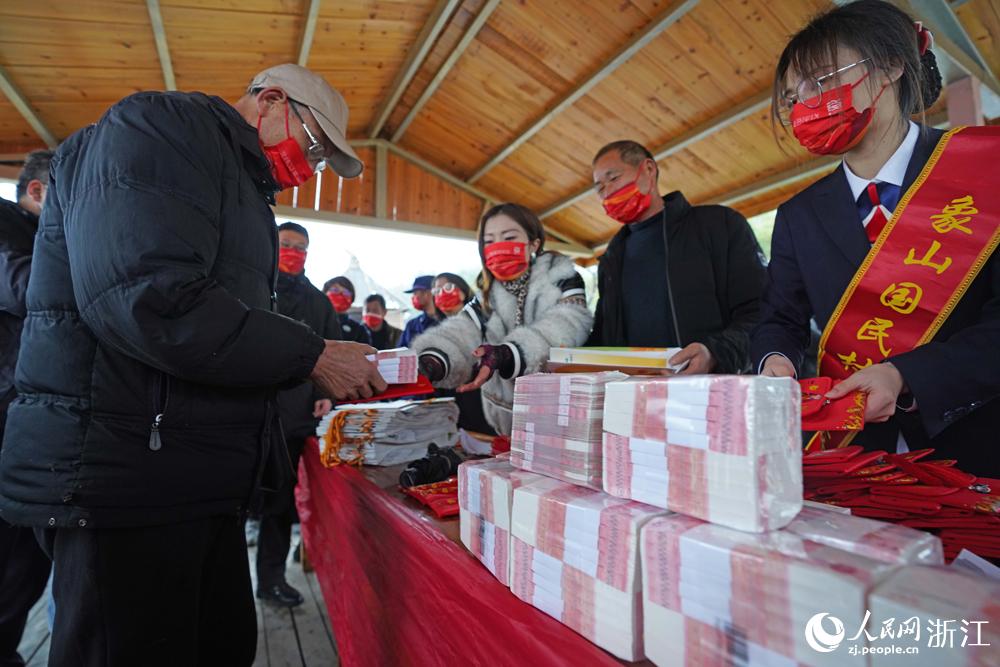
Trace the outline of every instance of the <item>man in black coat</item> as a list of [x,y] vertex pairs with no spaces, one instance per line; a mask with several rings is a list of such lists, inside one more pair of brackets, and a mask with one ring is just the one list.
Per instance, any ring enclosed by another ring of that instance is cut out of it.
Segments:
[[670,360],[673,365],[688,363],[684,373],[739,373],[749,371],[748,334],[758,318],[760,298],[766,277],[763,253],[744,217],[730,208],[719,206],[691,206],[678,190],[661,198],[658,192],[658,167],[651,153],[639,143],[625,140],[608,144],[597,153],[593,163],[594,184],[608,214],[623,225],[601,257],[598,270],[599,299],[590,346],[684,347]]
[[[277,307],[282,315],[304,323],[327,340],[340,340],[340,324],[330,302],[305,276],[304,266],[309,244],[308,230],[296,223],[286,222],[278,227],[279,247],[279,272],[277,286]],[[257,574],[257,596],[273,604],[289,607],[301,605],[304,597],[285,580],[285,566],[289,550],[292,524],[297,520],[293,485],[287,485],[281,489],[264,494],[261,513],[256,564]],[[278,397],[279,412],[293,470],[297,471],[306,438],[315,435],[318,419],[333,409],[329,397],[321,397],[311,382],[307,382],[281,392]]]
[[[17,204],[0,199],[0,316],[0,441],[2,441],[8,407],[15,397],[14,372],[26,309],[25,297],[31,265],[32,249],[40,213],[46,197],[52,151],[40,150],[28,154],[18,179],[16,190]],[[25,664],[17,651],[29,611],[44,591],[52,564],[39,546],[30,528],[12,525],[0,518],[0,667]]]
[[256,647],[256,623],[243,528],[244,515],[258,487],[288,484],[289,460],[281,442],[274,397],[277,389],[309,378],[329,396],[348,399],[385,390],[375,365],[365,359],[371,347],[323,339],[304,324],[275,313],[277,234],[270,205],[276,190],[300,184],[327,162],[343,177],[356,177],[362,168],[344,138],[348,112],[342,97],[322,78],[297,65],[280,65],[258,74],[236,105],[199,93],[138,93],[112,106],[99,121],[66,139],[53,158],[48,195],[36,239],[16,381],[18,395],[9,411],[0,470],[0,516],[12,523],[31,525],[54,562],[56,614],[49,659],[51,665],[251,665]]

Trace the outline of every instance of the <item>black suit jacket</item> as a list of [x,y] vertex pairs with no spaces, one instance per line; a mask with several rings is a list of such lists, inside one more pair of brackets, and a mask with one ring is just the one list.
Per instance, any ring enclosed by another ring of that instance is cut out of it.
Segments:
[[[1000,477],[1000,400],[995,400],[1000,393],[1000,254],[994,253],[932,341],[906,353],[891,356],[889,360],[899,369],[917,402],[917,411],[906,413],[900,411],[886,424],[869,424],[855,442],[868,448],[894,451],[896,436],[901,430],[911,449],[934,447],[940,456],[958,459],[961,468],[985,476]],[[870,247],[842,166],[778,208],[774,231],[768,284],[762,304],[762,319],[751,335],[751,355],[756,369],[772,351],[786,355],[799,370],[809,341],[810,317],[823,329]],[[903,191],[910,187],[926,163],[943,133],[937,130],[922,128],[905,176]]]

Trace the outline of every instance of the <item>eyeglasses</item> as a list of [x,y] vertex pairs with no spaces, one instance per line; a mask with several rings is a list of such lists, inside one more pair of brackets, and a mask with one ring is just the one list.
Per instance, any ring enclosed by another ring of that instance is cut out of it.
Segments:
[[805,77],[799,83],[793,96],[784,95],[781,101],[783,105],[783,118],[788,115],[795,103],[800,103],[810,109],[814,109],[820,106],[824,88],[824,82],[848,70],[871,60],[871,58],[865,58],[818,77]]
[[289,99],[289,104],[293,112],[301,124],[307,136],[311,143],[306,150],[306,155],[309,160],[316,163],[315,171],[319,172],[325,169],[327,157],[326,154],[326,148],[320,140],[310,131],[297,107],[298,106],[293,100]]
[[445,284],[440,287],[434,287],[431,291],[434,296],[436,296],[443,292],[448,293],[455,291],[457,288],[454,283],[449,282]]

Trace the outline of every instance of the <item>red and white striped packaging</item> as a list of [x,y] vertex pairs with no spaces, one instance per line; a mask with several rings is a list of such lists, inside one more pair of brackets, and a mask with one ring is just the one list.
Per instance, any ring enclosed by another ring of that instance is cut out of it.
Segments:
[[661,510],[553,479],[547,479],[515,489],[512,520],[511,589],[514,594],[552,616],[611,653],[625,660],[642,660],[641,581],[638,564],[640,526],[650,519],[663,514]]
[[507,455],[494,458],[466,461],[458,467],[460,522],[460,537],[463,544],[506,586],[510,586],[510,541],[511,509],[514,489],[522,485],[534,483],[544,477],[512,467]]
[[918,565],[939,566],[944,564],[942,543],[938,537],[929,533],[900,525],[811,507],[803,507],[799,514],[784,530],[807,540],[850,551],[879,561],[904,565]]
[[795,518],[802,505],[801,402],[799,384],[790,379],[743,376],[698,376],[640,379],[607,384],[605,399],[603,457],[603,487],[609,494],[629,498],[733,528],[756,532],[779,529]]
[[416,351],[406,348],[397,348],[388,350],[382,350],[366,357],[370,360],[375,362],[384,381],[388,384],[411,384],[417,382],[418,364]]
[[911,634],[880,641],[879,644],[892,643],[905,647],[918,646],[918,654],[877,654],[872,657],[871,667],[995,667],[1000,664],[1000,582],[947,567],[908,566],[902,568],[877,587],[868,598],[872,618],[870,625],[878,629],[887,619],[894,619],[893,628],[914,618],[920,633],[916,638]]
[[691,517],[674,514],[649,521],[642,531],[642,576],[645,653],[657,665],[700,667],[704,665],[790,666],[839,667],[843,665],[867,665],[867,658],[861,654],[852,657],[847,650],[827,654],[813,649],[806,639],[806,629],[813,617],[824,612],[836,617],[853,633],[863,623],[869,590],[896,570],[896,566],[803,539],[786,531],[753,534],[707,523]]
[[602,466],[601,447],[605,386],[610,382],[623,379],[626,375],[616,372],[549,374],[541,373],[518,378],[515,384],[511,441],[511,461],[515,466],[593,489],[601,489]]

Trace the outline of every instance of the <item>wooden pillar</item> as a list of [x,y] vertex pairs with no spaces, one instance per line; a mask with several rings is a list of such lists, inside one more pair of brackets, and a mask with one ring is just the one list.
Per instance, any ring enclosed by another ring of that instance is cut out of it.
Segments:
[[947,95],[948,119],[950,127],[955,127],[964,125],[971,126],[984,125],[981,95],[981,83],[976,77],[968,76],[947,85]]

